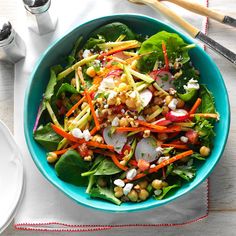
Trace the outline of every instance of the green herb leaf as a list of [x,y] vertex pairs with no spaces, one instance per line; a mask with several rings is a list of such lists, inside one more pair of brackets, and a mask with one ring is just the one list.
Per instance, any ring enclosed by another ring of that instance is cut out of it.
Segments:
[[74,150],[68,150],[67,152],[62,155],[58,161],[55,166],[55,170],[59,178],[66,182],[79,186],[86,186],[86,185],[88,181],[87,177],[83,177],[82,178],[81,173],[89,169],[90,165],[90,163],[89,162],[85,162],[78,153]]
[[194,166],[177,166],[177,168],[176,166],[172,172],[173,173],[188,181],[192,180],[195,176],[196,174],[196,170]]
[[41,145],[46,149],[49,151],[51,151],[56,150],[57,146],[62,139],[62,137],[55,133],[53,129],[51,128],[51,124],[49,123],[44,126],[43,125],[39,126],[39,128],[35,131],[34,135],[34,139]]
[[93,198],[100,198],[111,202],[117,204],[115,205],[120,205],[121,203],[121,202],[118,198],[117,199],[114,195],[113,191],[107,188],[102,188],[98,186],[95,188],[93,188],[90,192],[90,196]]

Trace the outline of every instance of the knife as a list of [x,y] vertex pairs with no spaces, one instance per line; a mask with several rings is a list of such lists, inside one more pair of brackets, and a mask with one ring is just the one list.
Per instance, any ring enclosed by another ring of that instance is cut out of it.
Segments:
[[234,65],[236,65],[236,54],[218,43],[214,40],[207,36],[205,34],[178,15],[172,10],[160,2],[156,0],[129,0],[130,2],[140,4],[145,4],[149,6],[155,10],[160,12],[166,16],[173,22],[174,22],[180,26],[186,31],[187,31],[190,36],[199,40],[206,44],[209,47],[224,57]]
[[204,6],[195,2],[194,2],[187,0],[164,0],[162,1],[167,1],[173,3],[186,9],[201,15],[206,16],[219,22],[222,23],[229,25],[233,27],[236,27],[236,19],[230,16],[225,15],[222,13],[212,9]]

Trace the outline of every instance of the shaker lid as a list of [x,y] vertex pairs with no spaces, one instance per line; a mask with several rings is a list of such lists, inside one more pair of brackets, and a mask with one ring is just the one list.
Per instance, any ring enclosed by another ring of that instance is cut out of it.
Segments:
[[25,5],[29,6],[30,7],[38,7],[42,6],[48,2],[50,0],[23,0]]
[[0,18],[0,41],[2,41],[8,38],[11,34],[12,30],[12,26],[10,22],[6,19],[4,18]]

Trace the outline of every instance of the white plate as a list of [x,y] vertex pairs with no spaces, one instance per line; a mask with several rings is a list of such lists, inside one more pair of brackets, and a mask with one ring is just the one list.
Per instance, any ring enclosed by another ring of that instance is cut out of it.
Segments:
[[10,223],[14,217],[18,206],[22,197],[23,193],[24,183],[24,177],[22,160],[22,156],[17,146],[11,133],[8,128],[4,124],[4,123],[0,121],[0,235],[4,230]]

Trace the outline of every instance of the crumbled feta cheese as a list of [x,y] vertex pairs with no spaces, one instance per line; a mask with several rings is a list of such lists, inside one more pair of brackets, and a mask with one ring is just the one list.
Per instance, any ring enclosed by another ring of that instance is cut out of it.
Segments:
[[169,159],[169,156],[163,156],[158,159],[158,164],[160,164],[160,163]]
[[99,110],[97,108],[95,111],[96,116],[99,117]]
[[158,189],[154,191],[154,193],[157,197],[158,196],[162,193],[162,190]]
[[188,138],[184,136],[181,136],[180,139],[182,142],[187,143],[188,142]]
[[157,165],[154,164],[150,165],[150,168],[155,168],[156,166]]
[[169,90],[170,95],[175,95],[177,92],[175,89],[171,88]]
[[84,57],[82,58],[86,58],[90,56],[91,52],[90,50],[86,49],[85,49],[82,56]]
[[124,195],[128,195],[132,188],[133,188],[133,184],[131,183],[127,183],[123,189],[123,191]]
[[116,127],[119,126],[119,121],[118,117],[115,117],[112,122],[111,125]]
[[164,150],[163,148],[159,147],[156,148],[157,155],[158,157],[162,155]]
[[125,185],[124,181],[120,179],[116,179],[114,182],[115,185],[119,187],[124,187]]
[[115,85],[114,81],[112,77],[107,77],[103,79],[98,89],[99,91],[104,92],[108,89],[112,89],[115,88]]
[[197,91],[200,87],[198,81],[193,79],[193,78],[189,80],[186,87],[186,85],[183,86],[187,93],[190,89],[196,89]]
[[116,97],[117,96],[117,92],[113,91],[110,91],[110,92],[107,99],[110,100]]
[[121,113],[123,113],[124,115],[125,111],[124,109],[123,109],[121,109]]
[[136,98],[137,96],[137,91],[132,91],[129,95],[130,98]]
[[168,105],[168,107],[172,110],[176,110],[176,107],[178,102],[179,101],[175,98],[174,97]]
[[84,137],[82,131],[78,128],[74,128],[71,132],[72,135],[77,138],[82,139]]
[[91,135],[88,129],[87,129],[83,131],[83,136],[86,141],[89,141],[91,139]]
[[137,174],[137,170],[135,169],[131,169],[126,173],[126,177],[128,180],[132,180]]
[[104,106],[105,109],[109,108],[109,106],[110,105],[106,104]]

